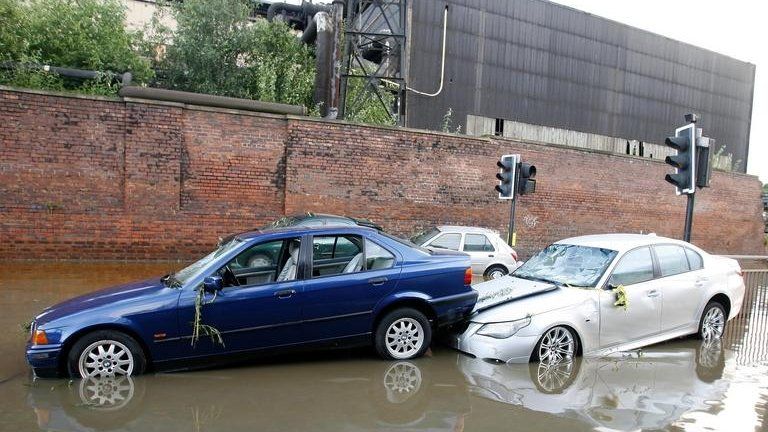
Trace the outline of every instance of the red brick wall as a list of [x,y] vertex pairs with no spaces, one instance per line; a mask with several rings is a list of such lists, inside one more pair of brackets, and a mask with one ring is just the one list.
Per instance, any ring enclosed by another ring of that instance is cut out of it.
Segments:
[[[559,238],[587,233],[652,231],[677,238],[681,235],[686,199],[674,195],[673,188],[663,181],[666,165],[645,159],[495,139],[475,138],[401,129],[368,127],[307,119],[126,100],[71,97],[0,89],[0,258],[111,259],[190,259],[210,249],[220,235],[257,226],[283,215],[312,210],[371,218],[397,234],[409,234],[436,223],[481,225],[505,231],[509,208],[493,191],[496,158],[502,153],[518,153],[538,167],[537,194],[520,198],[517,213],[519,251],[525,255]],[[693,242],[713,252],[763,254],[760,185],[756,177],[716,172],[712,188],[698,192]]]

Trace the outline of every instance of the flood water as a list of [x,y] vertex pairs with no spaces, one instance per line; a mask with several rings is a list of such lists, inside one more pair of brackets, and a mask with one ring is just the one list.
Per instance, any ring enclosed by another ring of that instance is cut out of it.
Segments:
[[20,326],[48,305],[83,292],[165,273],[179,264],[0,263],[0,399],[0,431],[83,431],[120,430],[143,431],[349,431],[368,430],[455,431],[708,430],[741,431],[768,430],[768,291],[765,277],[747,279],[750,285],[742,312],[729,326],[722,342],[707,344],[691,339],[682,339],[610,358],[581,360],[549,369],[534,365],[495,365],[435,345],[427,357],[413,361],[388,362],[377,359],[370,350],[343,351],[302,354],[220,369],[119,378],[106,381],[33,380],[22,355],[27,335]]

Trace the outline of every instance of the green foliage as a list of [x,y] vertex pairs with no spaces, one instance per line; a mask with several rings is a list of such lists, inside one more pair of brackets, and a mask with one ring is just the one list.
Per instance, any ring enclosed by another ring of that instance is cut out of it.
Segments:
[[285,24],[276,21],[272,23],[260,20],[254,27],[254,36],[251,49],[248,54],[250,69],[250,74],[253,84],[250,91],[258,100],[303,105],[309,108],[313,107],[313,94],[315,71],[315,64],[312,51],[308,46],[300,42]]
[[[395,99],[394,95],[387,91],[379,91],[380,99],[371,87],[375,85],[374,83],[367,83],[365,79],[361,78],[350,78],[347,85],[346,106],[346,119],[353,122],[370,124],[391,125],[396,125],[396,118],[391,115],[387,108],[392,105]],[[357,75],[361,75],[362,71],[352,69],[350,74]]]
[[30,51],[39,53],[42,63],[99,71],[112,71],[120,73],[130,70],[136,81],[142,82],[150,78],[152,74],[148,60],[140,57],[136,51],[140,39],[140,34],[127,31],[125,27],[125,9],[118,0],[29,0],[29,33]]
[[190,0],[172,4],[172,13],[177,23],[177,30],[172,33],[161,25],[159,19],[154,20],[150,33],[160,40],[172,40],[165,57],[157,66],[165,72],[166,84],[169,88],[188,91],[311,106],[314,77],[314,62],[311,49],[300,42],[285,24],[277,22],[270,23],[264,20],[249,21],[249,11],[252,4],[249,0]]
[[28,31],[27,17],[19,1],[20,0],[0,0],[0,61],[17,61],[21,59],[28,49],[27,35]]
[[768,183],[764,184],[763,185],[762,189],[763,193],[764,193],[768,194]]
[[[124,25],[125,11],[119,0],[0,0],[0,41],[3,47],[0,55],[2,59],[28,63],[119,73],[130,71],[136,82],[146,82],[153,74],[148,60],[140,56],[137,51],[141,34],[127,31]],[[71,89],[92,94],[116,94],[117,88],[108,76],[86,81],[68,79],[42,71],[23,67],[0,74],[0,83],[40,89],[61,90]]]
[[453,116],[453,110],[449,107],[446,113],[443,117],[441,127],[441,131],[447,133],[455,133],[457,134],[461,132],[461,126],[459,125],[454,127]]

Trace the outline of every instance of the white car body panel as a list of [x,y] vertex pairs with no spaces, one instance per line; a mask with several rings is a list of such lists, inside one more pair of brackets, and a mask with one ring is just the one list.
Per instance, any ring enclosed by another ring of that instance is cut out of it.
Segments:
[[[464,333],[452,336],[449,342],[457,349],[483,359],[514,363],[528,362],[537,343],[546,330],[559,325],[568,326],[577,333],[584,357],[604,356],[617,351],[629,350],[698,332],[699,321],[705,307],[715,295],[726,295],[730,304],[728,321],[738,314],[742,305],[745,288],[738,263],[734,260],[712,255],[688,243],[651,235],[611,235],[587,236],[564,240],[557,243],[599,247],[616,250],[617,254],[595,287],[587,288],[561,286],[552,291],[539,293],[546,284],[509,276],[475,285],[482,297],[490,297],[493,290],[504,291],[498,297],[515,298],[515,294],[535,288],[530,296],[505,302],[497,297],[497,306],[491,303],[478,307]],[[671,244],[688,247],[702,256],[703,269],[653,279],[624,287],[629,301],[627,309],[614,306],[615,294],[603,288],[616,265],[626,252],[638,247]],[[527,316],[531,316],[531,323],[510,337],[502,339],[476,334],[484,324],[518,320]]]

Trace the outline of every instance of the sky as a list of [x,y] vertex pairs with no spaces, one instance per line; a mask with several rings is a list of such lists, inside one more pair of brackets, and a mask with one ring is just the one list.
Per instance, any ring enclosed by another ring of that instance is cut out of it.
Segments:
[[[672,0],[650,0],[638,1],[616,0],[555,0],[555,2],[691,44],[755,64],[756,72],[747,172],[759,176],[763,183],[768,183],[768,46],[768,21],[768,3],[763,0],[700,0],[694,1]],[[690,17],[691,26],[681,25],[685,16]]]

